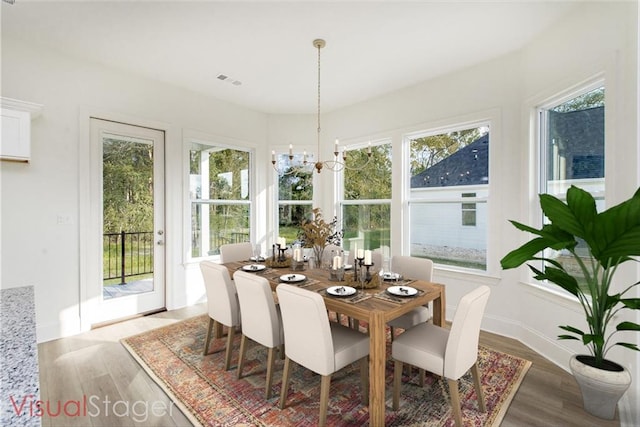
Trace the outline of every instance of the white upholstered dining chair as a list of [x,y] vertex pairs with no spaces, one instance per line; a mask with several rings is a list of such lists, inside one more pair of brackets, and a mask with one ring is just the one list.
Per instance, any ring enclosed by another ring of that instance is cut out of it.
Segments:
[[484,312],[490,293],[489,287],[481,286],[463,296],[456,310],[450,330],[428,323],[422,323],[411,328],[398,336],[392,344],[392,356],[395,361],[394,370],[393,409],[398,410],[403,363],[407,363],[437,374],[447,379],[451,398],[451,405],[457,427],[462,427],[462,417],[458,386],[458,379],[471,369],[480,411],[486,411],[481,385],[480,373],[477,365],[478,347],[480,327]]
[[[399,256],[397,255],[392,257],[391,266],[393,272],[401,274],[403,277],[431,282],[433,273],[433,261],[429,259],[409,256]],[[427,322],[432,316],[429,308],[425,306],[420,306],[401,316],[388,322],[390,328],[392,342],[395,339],[395,328],[408,329],[418,324]]]
[[249,242],[244,242],[240,243],[235,243],[225,244],[220,246],[220,262],[222,263],[240,261],[246,261],[250,259],[253,255],[253,245]]
[[266,278],[242,271],[236,271],[233,276],[238,295],[238,299],[242,316],[242,333],[237,372],[237,379],[241,378],[245,358],[248,338],[264,346],[268,349],[265,395],[266,400],[271,398],[273,372],[275,364],[275,353],[278,348],[282,351],[284,340],[280,311],[276,306],[269,282]]
[[288,392],[290,371],[292,361],[307,368],[321,376],[320,408],[318,425],[322,426],[326,425],[330,383],[332,374],[354,362],[360,360],[360,371],[362,386],[362,400],[365,405],[368,401],[368,370],[369,336],[334,322],[330,322],[322,296],[312,291],[281,283],[276,290],[282,314],[285,342],[285,361],[280,401],[280,408],[284,409]]
[[204,351],[204,355],[208,354],[211,338],[213,333],[212,331],[218,322],[228,328],[225,358],[225,370],[230,369],[231,358],[231,354],[236,327],[240,326],[241,320],[236,290],[235,286],[229,274],[227,267],[210,261],[202,261],[200,267],[204,281],[207,298],[207,305],[209,320],[205,342]]

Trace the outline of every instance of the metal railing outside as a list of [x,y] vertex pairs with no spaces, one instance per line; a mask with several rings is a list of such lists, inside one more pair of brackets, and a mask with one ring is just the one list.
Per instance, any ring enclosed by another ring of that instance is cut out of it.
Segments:
[[120,284],[125,284],[127,277],[139,276],[153,273],[153,252],[154,246],[153,237],[153,232],[122,232],[118,233],[107,233],[103,235],[103,278],[104,282],[115,279],[120,279]]

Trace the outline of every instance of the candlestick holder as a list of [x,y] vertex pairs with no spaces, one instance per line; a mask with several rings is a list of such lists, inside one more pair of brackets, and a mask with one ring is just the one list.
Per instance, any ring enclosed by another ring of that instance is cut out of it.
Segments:
[[367,283],[371,281],[372,277],[370,272],[370,268],[373,267],[374,263],[370,263],[372,264],[364,264],[365,269],[366,267],[365,280]]
[[278,261],[281,262],[285,260],[285,253],[288,248],[287,247],[283,248],[281,248],[278,244],[278,250],[279,252],[278,257]]
[[359,276],[361,275],[360,268],[361,270],[363,264],[364,258],[365,257],[361,258],[354,257],[355,262],[354,269],[354,279],[357,283],[359,280]]

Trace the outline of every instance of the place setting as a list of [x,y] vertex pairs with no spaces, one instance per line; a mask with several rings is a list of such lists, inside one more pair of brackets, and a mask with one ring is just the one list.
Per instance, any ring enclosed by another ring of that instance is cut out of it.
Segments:
[[[396,285],[390,286],[383,291],[376,294],[375,295],[376,298],[398,303],[405,303],[415,297],[424,293],[424,291],[415,288],[406,284],[411,282],[412,284],[413,280],[403,280],[404,284],[400,285]],[[387,273],[390,274],[395,274],[393,273]]]
[[242,271],[249,272],[257,273],[258,272],[262,272],[266,270],[266,265],[262,264],[246,264],[248,265],[243,265],[241,268]]
[[372,297],[372,295],[364,292],[360,292],[355,288],[350,286],[344,285],[339,285],[337,286],[331,286],[327,288],[318,291],[321,295],[331,297],[342,299],[346,302],[354,304],[368,299]]

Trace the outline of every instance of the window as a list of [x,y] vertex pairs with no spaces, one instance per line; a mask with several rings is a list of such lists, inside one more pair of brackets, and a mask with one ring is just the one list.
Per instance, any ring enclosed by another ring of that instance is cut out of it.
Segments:
[[574,96],[567,100],[553,102],[547,106],[540,108],[540,116],[541,182],[541,192],[552,194],[560,198],[564,198],[567,190],[571,185],[576,185],[591,193],[600,203],[599,208],[603,208],[604,198],[604,93],[604,86]]
[[[595,199],[598,211],[604,210],[605,172],[604,163],[605,149],[604,128],[605,106],[605,87],[599,85],[587,87],[568,96],[556,99],[538,109],[540,144],[540,193],[547,193],[566,201],[566,192],[571,185],[577,186],[592,194]],[[580,269],[574,259],[561,252],[555,253],[548,252],[546,255],[554,258],[575,275],[580,276]],[[579,254],[580,243],[577,248]]]
[[[305,155],[307,162],[307,166],[302,165],[303,156],[295,155],[291,162],[287,154],[280,154],[278,158],[278,170],[283,172],[276,175],[278,192],[277,196],[278,216],[278,236],[286,238],[287,243],[297,240],[302,220],[312,218],[313,200],[313,155]],[[290,164],[294,167],[286,166]]]
[[250,241],[251,191],[250,167],[251,157],[249,151],[193,142],[190,151],[190,176],[191,228],[191,258],[219,255],[219,247],[223,244]]
[[[461,205],[462,209],[462,226],[476,226],[476,203],[467,203],[463,202]],[[476,197],[476,193],[463,193],[462,196],[463,198]]]
[[426,131],[411,136],[408,141],[409,163],[408,189],[409,217],[407,233],[411,256],[430,258],[438,264],[486,271],[487,219],[487,204],[489,188],[489,125],[480,124],[476,126],[433,132]]
[[[347,251],[351,250],[354,244],[361,249],[378,250],[388,253],[387,249],[390,245],[390,219],[392,175],[391,142],[384,142],[371,146],[371,159],[365,167],[356,169],[344,169],[341,205],[342,209],[342,226],[344,231],[343,248]],[[346,163],[348,167],[357,167],[367,161],[368,148],[348,150]]]

